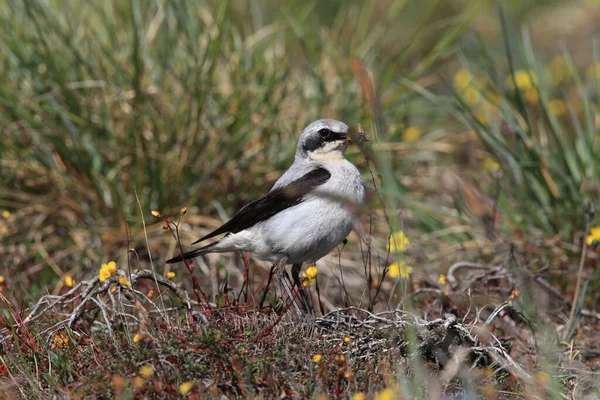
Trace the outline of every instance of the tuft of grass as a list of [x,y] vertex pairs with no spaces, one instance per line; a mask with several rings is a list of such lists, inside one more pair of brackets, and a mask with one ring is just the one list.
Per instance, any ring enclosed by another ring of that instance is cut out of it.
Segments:
[[600,174],[600,145],[594,120],[598,108],[595,99],[597,78],[593,73],[596,64],[577,67],[568,51],[564,50],[546,64],[536,55],[527,29],[523,29],[521,41],[501,11],[504,53],[483,55],[490,57],[480,70],[477,66],[478,59],[455,75],[456,96],[465,121],[476,133],[502,167],[503,176],[498,180],[501,192],[498,198],[498,208],[513,230],[561,234],[564,239],[582,233],[587,220],[593,218],[600,204],[598,185]]

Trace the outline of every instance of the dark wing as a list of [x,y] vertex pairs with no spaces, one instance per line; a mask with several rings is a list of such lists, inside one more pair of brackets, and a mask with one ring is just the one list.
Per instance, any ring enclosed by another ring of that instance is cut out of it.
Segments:
[[300,178],[283,187],[275,189],[264,197],[250,203],[245,206],[226,223],[212,232],[191,244],[195,244],[223,233],[237,233],[271,217],[276,214],[284,210],[302,202],[304,196],[312,190],[328,181],[331,175],[329,171],[323,168],[318,168],[309,172]]

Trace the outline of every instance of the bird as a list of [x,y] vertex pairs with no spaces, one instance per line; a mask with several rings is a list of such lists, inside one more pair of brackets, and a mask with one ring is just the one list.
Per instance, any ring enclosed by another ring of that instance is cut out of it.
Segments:
[[216,241],[167,260],[168,264],[189,260],[204,254],[234,252],[251,253],[256,259],[273,262],[273,270],[296,308],[297,314],[302,315],[286,279],[285,266],[291,264],[294,283],[301,289],[299,274],[304,263],[314,263],[329,253],[349,235],[355,225],[357,213],[365,197],[364,183],[357,167],[345,158],[345,152],[352,140],[368,140],[368,135],[355,133],[343,122],[331,119],[320,119],[307,125],[299,137],[293,163],[281,176],[266,195],[244,206],[232,218],[216,229],[192,243],[196,244],[223,234],[226,234]]

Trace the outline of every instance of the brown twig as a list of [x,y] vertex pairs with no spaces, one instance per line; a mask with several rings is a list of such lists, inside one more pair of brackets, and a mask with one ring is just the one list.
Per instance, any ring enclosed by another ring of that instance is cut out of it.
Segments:
[[579,300],[581,290],[585,263],[587,251],[587,238],[589,234],[591,226],[591,219],[589,215],[588,215],[586,223],[585,234],[584,232],[582,249],[577,277],[577,282],[575,291],[566,330],[565,328],[563,339],[566,339],[568,334],[574,328],[573,324],[575,324],[578,319],[576,318],[576,314],[580,299]]

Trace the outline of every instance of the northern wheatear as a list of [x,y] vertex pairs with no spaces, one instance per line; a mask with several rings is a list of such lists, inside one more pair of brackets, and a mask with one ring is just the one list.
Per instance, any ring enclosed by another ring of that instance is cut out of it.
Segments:
[[309,124],[303,131],[299,139],[293,164],[277,181],[266,196],[246,205],[226,223],[207,235],[197,240],[194,244],[221,234],[227,234],[217,241],[168,260],[167,263],[174,263],[208,253],[247,252],[254,254],[257,259],[271,261],[282,285],[300,313],[289,286],[285,280],[285,264],[293,264],[292,271],[295,283],[299,286],[299,275],[303,262],[313,263],[326,255],[346,238],[352,230],[358,207],[364,200],[364,185],[359,172],[355,166],[345,158],[345,152],[350,142],[348,126],[341,121],[322,119]]

